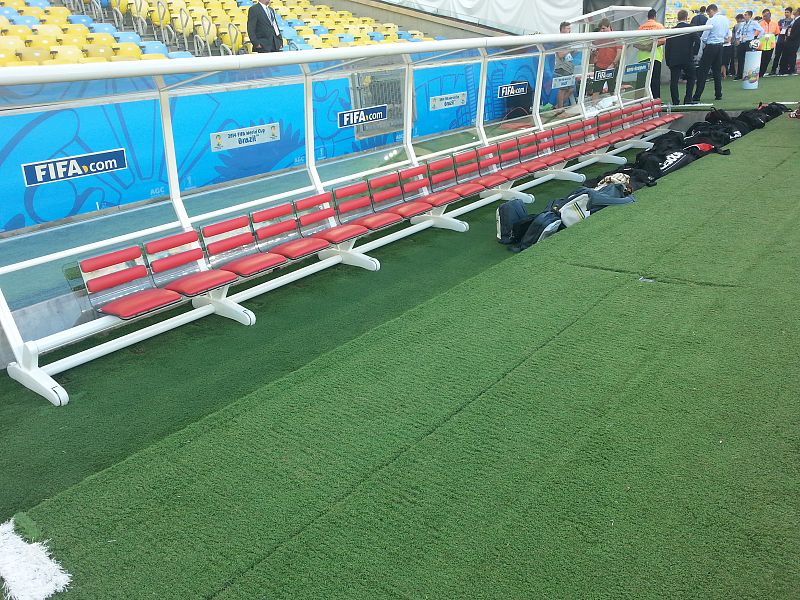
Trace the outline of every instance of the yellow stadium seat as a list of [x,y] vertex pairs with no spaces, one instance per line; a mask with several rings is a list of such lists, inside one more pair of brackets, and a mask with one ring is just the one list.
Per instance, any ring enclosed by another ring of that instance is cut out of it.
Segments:
[[37,63],[41,63],[44,60],[49,60],[51,57],[49,49],[40,47],[27,47],[20,49],[17,53],[18,57],[23,61],[29,61]]
[[397,25],[393,23],[387,22],[388,23],[383,23],[380,29],[382,33],[385,29],[385,31],[392,32],[396,32],[398,31],[398,27]]
[[154,53],[150,54],[142,54],[140,58],[142,60],[151,60],[166,59],[168,58],[164,55],[159,53]]
[[119,56],[115,55],[110,58],[111,63],[112,62],[138,61],[141,57],[133,56]]
[[79,63],[83,64],[84,63],[100,63],[109,62],[109,58],[103,57],[98,56],[96,57],[84,57],[79,59]]
[[0,65],[5,66],[10,63],[19,63],[19,58],[16,53],[16,52],[10,49],[0,49]]
[[67,20],[60,16],[46,16],[40,19],[40,23],[44,24],[48,24],[57,25],[61,27],[65,26],[69,24]]
[[62,45],[68,45],[82,47],[88,43],[85,34],[65,34],[61,36],[60,41]]
[[7,27],[11,24],[9,20],[4,16],[0,15],[0,31],[5,28]]
[[43,9],[38,7],[32,7],[25,5],[17,9],[20,15],[28,16],[32,16],[40,20],[45,17],[45,13]]
[[51,47],[51,54],[54,59],[63,60],[75,63],[79,62],[80,59],[84,57],[83,53],[79,46],[71,45],[59,45]]
[[21,48],[25,47],[25,43],[24,38],[16,36],[0,36],[0,52],[9,52],[14,53]]
[[419,39],[423,39],[424,35],[422,31],[416,30],[409,30],[408,33],[414,38]]
[[59,37],[64,33],[60,25],[54,24],[41,24],[37,25],[34,25],[32,29],[39,35],[46,35],[52,37]]
[[27,38],[27,44],[29,47],[50,49],[49,48],[58,44],[59,40],[56,36],[52,36],[44,34],[35,34],[37,35],[32,35]]
[[17,63],[12,63],[12,65],[7,65],[10,66],[38,66],[39,63],[34,61],[25,61],[21,60]]
[[140,48],[137,44],[129,42],[122,43],[118,43],[113,46],[115,54],[115,58],[118,57],[132,57],[138,59],[142,53]]
[[18,10],[27,6],[23,0],[4,0],[3,6],[9,7]]
[[4,36],[12,36],[17,37],[26,38],[32,34],[31,28],[23,25],[10,25],[3,29],[2,32]]
[[111,34],[105,33],[91,33],[86,36],[87,42],[91,44],[97,44],[111,46],[115,45],[117,43],[115,38]]
[[70,10],[63,6],[51,6],[44,9],[48,17],[62,17],[66,21],[68,17],[72,14]]
[[320,36],[320,37],[323,44],[327,47],[337,47],[340,45],[340,41],[337,35],[331,34],[324,34]]
[[111,45],[97,44],[89,44],[83,47],[87,58],[102,58],[107,60],[114,56],[114,50]]

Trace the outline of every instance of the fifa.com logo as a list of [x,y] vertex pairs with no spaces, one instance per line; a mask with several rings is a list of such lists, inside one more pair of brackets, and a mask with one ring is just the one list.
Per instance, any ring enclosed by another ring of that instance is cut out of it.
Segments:
[[125,149],[121,148],[113,150],[54,159],[32,163],[22,165],[26,187],[38,185],[120,170],[127,169],[127,163]]

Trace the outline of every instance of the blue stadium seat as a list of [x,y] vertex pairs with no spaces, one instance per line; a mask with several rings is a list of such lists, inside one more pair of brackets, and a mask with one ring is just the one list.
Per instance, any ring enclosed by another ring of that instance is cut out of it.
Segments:
[[312,29],[316,35],[319,35],[328,34],[329,32],[328,28],[324,26],[320,25],[318,26],[313,26]]
[[435,36],[434,39],[438,41],[441,40],[447,40],[448,38],[444,36]]
[[38,18],[31,16],[22,16],[18,14],[15,16],[9,16],[8,18],[11,23],[15,25],[23,25],[29,27],[40,24],[40,22]]
[[112,34],[117,41],[121,43],[133,43],[138,45],[142,43],[142,39],[137,33],[131,32],[116,32]]
[[306,43],[302,42],[299,42],[295,44],[297,50],[309,50],[314,48],[310,45]]
[[94,23],[92,17],[85,15],[71,15],[67,17],[68,22],[72,24],[81,24],[86,26],[90,28]]
[[91,32],[96,33],[104,33],[113,34],[117,32],[116,28],[113,24],[107,23],[93,23],[87,26]]
[[338,34],[338,36],[341,42],[349,43],[355,41],[355,37],[351,34]]
[[31,7],[36,7],[44,9],[45,8],[50,7],[50,2],[47,0],[27,0],[26,4]]
[[408,31],[398,30],[397,35],[399,39],[411,40],[413,37]]
[[297,19],[291,19],[285,22],[290,26],[293,27],[300,27],[305,26],[305,22],[301,20]]
[[14,8],[10,7],[0,6],[0,15],[9,19],[20,16],[18,12]]
[[157,41],[145,41],[139,44],[144,54],[159,54],[168,55],[169,51],[167,47],[163,42]]
[[167,57],[170,59],[183,58],[193,58],[193,56],[190,52],[186,51],[175,51],[167,53]]
[[370,32],[369,35],[370,39],[374,41],[378,41],[379,42],[385,39],[384,35],[378,32]]

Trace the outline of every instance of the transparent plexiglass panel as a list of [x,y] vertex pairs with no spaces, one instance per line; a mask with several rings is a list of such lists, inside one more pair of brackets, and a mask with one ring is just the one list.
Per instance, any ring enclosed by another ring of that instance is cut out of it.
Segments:
[[561,45],[549,44],[546,48],[542,81],[542,90],[539,109],[543,124],[548,124],[570,118],[581,114],[579,99],[580,86],[583,75],[584,58],[587,54],[585,45],[581,44],[570,43]]

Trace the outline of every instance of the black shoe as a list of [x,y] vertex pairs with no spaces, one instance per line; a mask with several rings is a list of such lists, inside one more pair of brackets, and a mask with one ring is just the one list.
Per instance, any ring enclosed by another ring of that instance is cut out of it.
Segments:
[[723,99],[722,98],[720,95],[719,97],[715,97],[715,100],[719,101]]
[[741,77],[734,77],[734,80],[740,80],[743,78]]

